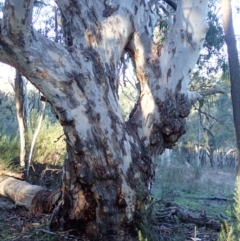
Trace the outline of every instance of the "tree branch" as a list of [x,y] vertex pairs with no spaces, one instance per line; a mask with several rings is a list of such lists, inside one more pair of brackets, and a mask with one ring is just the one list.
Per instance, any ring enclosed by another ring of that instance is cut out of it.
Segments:
[[215,94],[225,94],[226,92],[225,90],[220,87],[216,86],[211,89],[206,90],[202,91],[200,91],[200,93],[203,97]]
[[[61,106],[59,99],[50,89],[56,89],[61,81],[68,87],[71,80],[71,73],[76,72],[76,70],[81,71],[67,48],[60,44],[55,43],[49,40],[36,31],[34,29],[31,25],[31,18],[33,3],[33,1],[29,1],[20,0],[18,1],[6,1],[6,6],[4,9],[4,17],[0,23],[0,61],[16,68],[40,90],[47,98],[52,103],[57,103],[56,106]],[[69,78],[63,77],[68,73]]]
[[[186,129],[184,118],[189,115],[192,103],[200,98],[198,94],[188,91],[188,85],[190,81],[190,74],[196,63],[204,40],[207,29],[207,0],[198,2],[194,1],[183,0],[179,1],[175,17],[172,26],[170,26],[169,31],[163,45],[159,46],[153,43],[150,37],[151,26],[154,27],[154,24],[150,25],[151,16],[152,12],[148,10],[149,16],[143,16],[142,11],[134,23],[135,33],[132,40],[128,45],[129,53],[133,60],[136,67],[136,74],[141,86],[141,91],[138,105],[132,113],[129,123],[138,125],[138,130],[139,138],[144,140],[145,146],[149,147],[153,155],[161,153],[164,149],[164,147],[171,148],[180,136],[185,133]],[[172,113],[179,113],[175,118]],[[147,23],[144,27],[142,23]],[[141,129],[139,123],[143,125]]]
[[[22,33],[29,32],[30,30],[30,26],[32,22],[32,16],[34,0],[19,0],[17,1],[5,1],[3,20],[2,33],[3,35],[7,35],[12,34],[18,36],[19,40],[23,38]],[[24,45],[24,42],[20,43]]]
[[[81,45],[87,47],[88,42],[86,40],[90,35],[94,35],[97,33],[98,29],[104,18],[103,18],[102,14],[104,10],[104,6],[103,1],[97,1],[91,0],[87,1],[87,4],[81,1],[69,0],[55,0],[60,10],[61,15],[62,19],[62,27],[64,32],[65,42],[66,46]],[[71,28],[69,28],[69,23],[71,24]],[[91,9],[91,11],[88,10]]]

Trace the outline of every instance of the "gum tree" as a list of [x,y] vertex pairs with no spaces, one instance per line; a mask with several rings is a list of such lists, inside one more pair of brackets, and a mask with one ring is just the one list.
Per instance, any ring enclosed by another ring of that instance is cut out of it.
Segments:
[[238,168],[237,175],[239,179],[240,177],[240,124],[239,126],[240,118],[240,97],[239,93],[240,89],[240,66],[239,62],[237,46],[236,41],[234,30],[232,17],[231,0],[221,0],[222,13],[223,27],[225,35],[225,41],[227,46],[228,58],[229,70],[230,74],[231,90],[231,94],[233,109],[233,115],[235,131],[237,144],[238,156]]
[[[6,0],[0,25],[0,61],[15,67],[32,83],[40,90],[52,105],[64,130],[68,156],[63,165],[61,196],[52,216],[50,225],[52,229],[78,228],[92,236],[112,234],[118,237],[126,231],[134,219],[134,213],[146,204],[155,165],[155,157],[163,152],[165,148],[171,148],[181,135],[186,132],[185,118],[189,113],[193,102],[199,95],[188,90],[189,77],[199,55],[207,29],[207,1],[184,0],[178,1],[176,13],[168,30],[168,34],[163,44],[154,44],[152,36],[155,20],[154,9],[157,5],[151,0],[152,10],[146,0],[110,1],[91,0],[87,1],[73,0],[55,0],[62,17],[61,24],[66,44],[59,44],[47,39],[31,26],[34,0]],[[137,78],[140,85],[140,95],[126,123],[122,118],[118,101],[118,64],[124,53],[128,53],[134,64]]]

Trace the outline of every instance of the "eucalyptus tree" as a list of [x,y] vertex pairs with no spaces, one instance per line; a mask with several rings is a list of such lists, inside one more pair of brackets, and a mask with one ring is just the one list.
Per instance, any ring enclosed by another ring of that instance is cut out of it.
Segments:
[[228,58],[230,76],[231,88],[231,93],[233,109],[233,114],[235,130],[237,143],[238,155],[238,177],[240,177],[240,124],[239,126],[240,120],[240,94],[239,96],[240,88],[240,67],[237,48],[236,40],[234,30],[232,17],[231,0],[221,0],[222,11],[223,25],[224,30],[225,34],[225,41],[227,46]]
[[[42,111],[42,115],[39,120],[37,131],[34,133],[30,151],[29,152],[29,157],[27,162],[27,134],[29,130],[29,111],[28,99],[27,80],[16,68],[16,73],[15,77],[14,88],[15,95],[16,113],[18,122],[20,142],[20,167],[26,167],[27,178],[29,171],[29,163],[31,163],[31,159],[36,139],[41,126],[42,118],[43,120],[44,111]],[[59,42],[61,39],[61,35],[59,32],[57,19],[58,17],[58,9],[54,6],[50,5],[49,1],[34,1],[33,15],[32,24],[36,26],[36,30],[47,37],[54,40],[55,42]],[[46,102],[42,104],[42,109],[45,109]],[[51,32],[54,31],[55,38]],[[49,12],[54,9],[53,13]]]
[[[87,1],[55,0],[61,14],[61,24],[65,40],[64,44],[52,42],[32,27],[33,0],[6,0],[0,25],[0,61],[14,66],[32,83],[40,90],[52,105],[64,130],[67,151],[68,155],[63,166],[61,194],[60,199],[52,215],[50,227],[63,229],[74,228],[84,231],[95,239],[103,234],[103,240],[112,239],[112,235],[121,240],[133,222],[135,213],[145,206],[148,198],[155,165],[155,157],[163,152],[165,148],[171,148],[186,129],[185,117],[189,114],[192,104],[200,95],[188,90],[189,77],[198,58],[207,30],[207,1],[183,0],[175,4],[176,12],[169,23],[166,36],[160,44],[154,43],[152,34],[155,26],[155,12],[158,1],[152,1],[150,7],[147,1],[140,0],[116,1],[91,0]],[[122,117],[118,101],[118,65],[124,53],[128,53],[135,67],[136,76],[140,86],[140,95],[126,123]]]
[[[216,123],[221,111],[216,112],[212,112],[218,101],[218,95],[216,98],[216,94],[227,94],[227,89],[222,85],[222,81],[219,73],[226,70],[226,57],[223,50],[224,38],[222,26],[219,17],[219,11],[220,7],[218,1],[208,0],[208,17],[209,29],[207,33],[201,53],[198,59],[197,64],[192,75],[189,88],[200,93],[202,97],[195,106],[195,109],[198,110],[198,131],[196,131],[196,141],[195,146],[196,154],[196,162],[199,163],[200,151],[202,144],[206,149],[210,159],[211,166],[213,166],[213,153],[216,149],[216,147],[213,143],[213,139],[217,139],[220,133],[219,131],[215,132],[212,131],[213,126],[217,126]],[[205,133],[207,133],[208,138],[205,138]],[[191,138],[190,143],[194,143]],[[226,114],[221,113],[222,115]]]

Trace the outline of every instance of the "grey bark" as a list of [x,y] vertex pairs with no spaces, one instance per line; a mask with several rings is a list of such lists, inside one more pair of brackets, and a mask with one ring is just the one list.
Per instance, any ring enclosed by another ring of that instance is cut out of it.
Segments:
[[233,24],[232,15],[231,4],[231,0],[221,0],[222,11],[223,21],[223,25],[225,36],[225,41],[227,45],[228,59],[230,74],[231,89],[231,93],[233,109],[233,114],[235,130],[237,143],[238,155],[238,170],[237,174],[240,179],[240,124],[239,126],[240,120],[240,94],[239,96],[240,90],[240,67],[237,48],[236,41]]
[[26,153],[26,142],[27,138],[28,122],[28,98],[27,93],[26,80],[25,79],[21,77],[21,73],[17,70],[16,69],[15,84],[14,86],[15,94],[16,111],[19,129],[20,143],[20,165],[21,167],[25,167]]

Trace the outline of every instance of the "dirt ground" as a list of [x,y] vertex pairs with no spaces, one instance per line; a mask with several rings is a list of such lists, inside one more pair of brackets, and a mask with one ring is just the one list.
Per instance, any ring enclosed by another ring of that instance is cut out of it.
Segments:
[[[55,233],[50,231],[48,228],[50,214],[34,214],[21,207],[15,206],[12,201],[0,195],[0,240],[3,241],[7,240],[14,241],[29,241],[62,240],[71,240],[88,241],[88,237],[81,237],[75,236],[70,232],[72,231]],[[195,240],[194,238],[199,241],[217,241],[219,233],[216,231],[203,227],[195,227],[196,225],[192,223],[175,222],[174,220],[161,220],[158,225],[157,229],[158,235],[164,238],[158,240],[169,241],[188,241]],[[226,200],[215,200],[196,198],[191,194],[182,197],[182,194],[176,193],[173,196],[173,201],[179,202],[181,206],[184,206],[197,215],[200,213],[203,207],[208,211],[206,212],[213,210],[213,214],[217,210],[224,210],[228,205]],[[227,172],[219,170],[212,170],[210,169],[202,174],[198,181],[203,184],[210,185],[214,188],[218,188],[222,190],[221,195],[224,199],[224,194],[233,192],[235,184],[235,175],[232,171]],[[180,203],[183,198],[184,200],[184,204]]]
[[[50,218],[50,214],[33,214],[22,207],[16,207],[11,201],[4,197],[0,196],[0,241],[8,241],[6,240],[14,241],[34,241],[57,240],[68,240],[91,241],[86,237],[78,237],[71,234],[71,231],[67,232],[62,232],[56,233],[50,232],[47,226]],[[159,235],[165,238],[162,240],[172,240],[179,236],[176,240],[189,241],[194,240],[195,230],[195,224],[185,224],[171,225],[170,229],[167,223],[163,223],[159,229]],[[197,228],[196,233],[197,240],[206,241],[216,241],[218,236],[218,232],[211,230],[206,230],[206,228]],[[179,239],[181,237],[184,239]]]
[[207,182],[211,185],[214,185],[219,187],[220,188],[222,187],[226,188],[227,192],[233,192],[235,187],[236,175],[236,170],[234,169],[226,169],[228,170],[220,169],[208,169],[203,171],[202,170],[202,174],[200,178],[200,182],[204,183],[208,183]]

